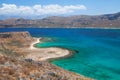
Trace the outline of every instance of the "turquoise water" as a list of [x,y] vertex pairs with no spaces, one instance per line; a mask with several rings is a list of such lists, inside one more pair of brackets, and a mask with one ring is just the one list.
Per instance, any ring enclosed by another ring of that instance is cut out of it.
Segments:
[[70,50],[74,50],[75,51],[74,55],[70,56],[71,57],[59,59],[52,61],[52,63],[61,67],[67,70],[75,72],[83,75],[89,77],[94,78],[98,80],[120,80],[120,30],[118,29],[63,29],[59,28],[55,29],[47,29],[41,28],[43,29],[38,28],[32,29],[34,28],[24,29],[18,29],[14,28],[16,29],[0,29],[0,32],[13,31],[26,31],[26,30],[30,32],[32,36],[37,37],[45,37],[45,39],[43,43],[39,44],[36,45],[39,47],[59,47],[66,48]]
[[[86,36],[78,37],[80,36],[75,37],[71,37],[61,38],[62,37],[53,38],[53,41],[48,41],[41,43],[43,44],[39,44],[36,46],[43,47],[63,47],[71,50],[75,50],[77,52],[74,55],[68,58],[60,59],[52,61],[52,63],[61,67],[67,70],[71,71],[76,72],[83,75],[94,78],[98,80],[120,80],[120,39],[117,37],[120,37],[120,35],[114,37],[110,35],[110,37],[94,37]],[[71,33],[70,35],[72,35]],[[107,36],[109,36],[108,34]],[[104,33],[103,34],[104,36]]]

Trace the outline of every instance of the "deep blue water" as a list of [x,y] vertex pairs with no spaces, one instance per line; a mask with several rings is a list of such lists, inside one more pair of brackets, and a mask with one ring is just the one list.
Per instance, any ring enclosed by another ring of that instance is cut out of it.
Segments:
[[38,47],[61,47],[66,48],[71,50],[75,50],[77,52],[72,56],[67,58],[59,59],[52,61],[52,63],[61,67],[67,70],[75,72],[89,77],[94,78],[98,80],[120,80],[120,29],[77,29],[79,28],[73,29],[55,28],[56,29],[50,28],[51,29],[45,28],[15,28],[9,29],[11,28],[8,28],[4,29],[0,29],[0,32],[13,31],[29,31],[33,37],[46,37],[47,40],[40,44],[37,44]]

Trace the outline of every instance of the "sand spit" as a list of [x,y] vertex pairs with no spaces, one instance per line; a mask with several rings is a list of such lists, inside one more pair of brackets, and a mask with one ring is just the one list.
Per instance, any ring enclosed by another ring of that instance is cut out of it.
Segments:
[[34,45],[41,42],[40,39],[42,38],[35,38],[34,37],[35,41],[31,43],[30,48],[29,46],[28,50],[30,54],[29,54],[24,58],[29,59],[31,59],[37,61],[43,61],[48,59],[55,58],[64,57],[70,54],[70,51],[66,49],[52,47],[48,48],[38,48],[34,47]]
[[[70,51],[66,49],[52,47],[48,48],[38,48],[34,46],[36,44],[41,42],[40,39],[42,38],[34,38],[35,40],[36,41],[32,42],[29,48],[27,48],[30,54],[29,54],[24,58],[29,59],[31,59],[35,61],[41,61],[39,62],[44,61],[45,61],[49,59],[53,59],[63,57],[67,57],[65,56],[71,55],[71,51]],[[76,80],[93,80],[95,79],[91,79],[78,74],[73,72],[70,73],[70,72],[67,73],[71,74],[75,76],[77,76],[81,79],[73,79]],[[56,66],[58,69],[63,69],[61,68],[60,68]],[[70,78],[69,80],[71,80]]]

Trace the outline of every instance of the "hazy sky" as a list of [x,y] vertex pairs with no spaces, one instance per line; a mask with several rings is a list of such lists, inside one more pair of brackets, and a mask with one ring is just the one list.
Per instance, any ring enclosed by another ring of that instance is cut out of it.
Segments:
[[119,12],[120,10],[120,0],[0,0],[0,15],[15,15],[28,16],[28,15],[32,16],[49,15],[77,15],[81,14],[90,15],[94,15],[105,14]]

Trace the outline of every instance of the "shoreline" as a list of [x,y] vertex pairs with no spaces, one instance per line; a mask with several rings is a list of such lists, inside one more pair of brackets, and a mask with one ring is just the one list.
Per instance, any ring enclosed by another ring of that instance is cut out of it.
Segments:
[[31,59],[37,61],[50,61],[54,59],[57,59],[71,56],[72,55],[72,51],[62,48],[55,47],[43,48],[39,48],[34,45],[41,42],[40,39],[42,38],[35,38],[34,37],[35,41],[31,43],[29,48],[27,48],[31,51],[30,52],[25,58],[27,59]]
[[[64,69],[51,63],[52,59],[53,60],[69,57],[71,56],[75,53],[74,52],[67,49],[56,47],[43,48],[39,48],[34,45],[41,42],[40,39],[42,38],[33,38],[37,41],[31,43],[30,47],[28,48],[30,49],[37,50],[41,50],[46,51],[50,49],[55,50],[53,49],[57,50],[56,52],[52,53],[54,54],[54,56],[44,57],[43,56],[41,60],[40,58],[39,60],[39,56],[39,55],[34,54],[36,53],[33,54],[32,52],[32,57],[31,57],[28,58],[34,60],[34,58],[33,59],[34,55],[37,59],[38,57],[38,59],[35,60],[36,61],[46,61],[55,66],[61,69]],[[94,80],[94,79],[87,77],[86,77],[83,75],[73,72],[69,71],[72,73],[80,76],[85,78],[85,80]],[[56,56],[57,51],[58,51],[59,52],[63,52],[60,56],[60,53],[58,57],[58,55]],[[41,56],[41,53],[37,53],[40,54]],[[70,72],[67,70],[66,70],[66,71]],[[48,54],[50,53],[46,53]],[[44,53],[44,55],[45,55],[45,54]],[[47,56],[48,56],[49,55],[47,55]]]
[[[83,29],[120,29],[120,27],[32,27],[33,28],[56,28],[54,29],[58,28],[65,29],[63,28],[72,29],[78,28]],[[7,29],[9,29],[12,28],[10,29],[15,28],[20,28],[18,27],[11,27]],[[0,28],[1,29],[6,29],[4,28]],[[24,26],[24,28],[25,28],[25,27]],[[26,29],[27,29],[27,28],[26,27]],[[30,27],[30,28],[31,28],[31,27]]]
[[[7,79],[9,78],[11,80],[20,78],[23,79],[41,79],[45,80],[50,79],[56,80],[60,79],[71,80],[92,80],[94,79],[90,78],[84,76],[80,74],[74,73],[76,72],[71,72],[55,65],[49,62],[49,59],[57,59],[63,57],[69,56],[71,52],[69,50],[62,48],[53,47],[47,48],[39,48],[35,47],[35,44],[42,42],[42,39],[40,38],[32,38],[28,32],[13,32],[11,33],[2,33],[2,36],[11,35],[12,35],[12,37],[8,37],[0,38],[2,42],[0,47],[2,48],[0,49],[4,51],[2,52],[0,52],[1,56],[0,54],[1,64],[2,66],[0,67],[2,71],[0,72],[4,74],[2,76],[1,74],[1,79]],[[15,43],[11,41],[15,41],[20,42],[21,46],[17,44],[13,45]],[[8,45],[7,44],[11,42],[13,43]],[[4,52],[7,50],[9,50],[8,52]],[[5,64],[8,63],[7,65]],[[7,73],[6,71],[7,68]],[[9,56],[8,54],[9,52]],[[12,45],[14,46],[11,46]]]

